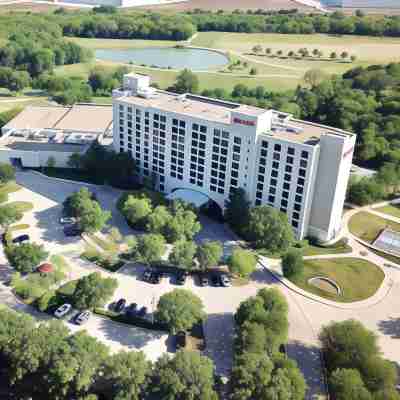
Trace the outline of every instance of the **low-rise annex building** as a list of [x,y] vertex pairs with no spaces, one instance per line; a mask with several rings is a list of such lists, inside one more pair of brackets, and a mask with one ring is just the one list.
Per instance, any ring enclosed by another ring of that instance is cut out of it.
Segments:
[[0,139],[0,162],[7,162],[24,167],[36,168],[46,166],[51,157],[58,168],[68,167],[68,161],[71,155],[75,153],[84,154],[94,140],[100,140],[112,142],[112,107],[108,105],[93,105],[79,104],[70,107],[54,106],[28,106],[2,128],[2,135]]
[[115,151],[129,152],[136,161],[141,178],[146,177],[151,178],[157,189],[169,194],[178,189],[194,190],[206,195],[223,209],[231,191],[242,187],[253,205],[268,204],[286,213],[298,239],[309,235],[324,240],[332,240],[340,230],[344,200],[351,167],[356,136],[349,132],[296,119],[289,114],[190,94],[176,94],[151,88],[149,76],[132,73],[125,75],[122,89],[113,90],[113,126]]

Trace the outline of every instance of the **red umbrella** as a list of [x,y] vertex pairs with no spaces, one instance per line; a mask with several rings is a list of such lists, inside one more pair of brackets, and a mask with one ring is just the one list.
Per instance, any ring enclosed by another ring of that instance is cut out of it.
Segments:
[[43,263],[38,267],[38,271],[41,273],[48,273],[53,272],[54,268],[52,264],[47,263]]

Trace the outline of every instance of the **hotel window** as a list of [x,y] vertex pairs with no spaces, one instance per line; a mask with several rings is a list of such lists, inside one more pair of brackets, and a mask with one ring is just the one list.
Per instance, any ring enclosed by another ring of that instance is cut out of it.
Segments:
[[305,177],[306,173],[306,170],[304,169],[299,169],[299,174],[301,177]]
[[286,162],[289,164],[293,164],[294,158],[290,156],[287,156]]
[[298,195],[295,196],[295,201],[298,202],[300,202],[301,204],[302,200],[302,196]]
[[304,178],[298,178],[297,183],[299,185],[304,186],[305,181]]
[[298,220],[299,218],[299,213],[297,212],[293,212],[292,214],[292,218]]
[[238,145],[242,144],[241,143],[241,138],[236,136],[234,138],[234,143]]
[[301,154],[301,157],[307,159],[308,159],[308,155],[309,153],[308,152],[303,150]]
[[296,204],[295,202],[294,207],[295,210],[300,212],[301,210],[301,205],[297,203]]
[[278,153],[274,153],[273,155],[273,159],[276,160],[280,160],[280,154]]
[[270,187],[269,190],[270,195],[271,194],[275,194],[276,192],[276,188],[274,187]]
[[291,173],[292,171],[292,166],[288,165],[286,165],[285,168],[285,172]]
[[202,133],[206,133],[207,131],[207,127],[203,125],[201,125],[200,128],[200,132]]
[[292,226],[295,228],[299,227],[298,226],[298,222],[296,221],[292,221]]
[[260,152],[261,157],[267,157],[267,150],[263,149],[261,149],[261,154]]
[[268,142],[266,141],[262,141],[262,147],[264,148],[268,148]]
[[275,144],[274,147],[274,151],[279,151],[277,152],[281,151],[281,145],[279,144]]
[[271,195],[268,196],[268,201],[272,203],[276,202],[275,201],[275,197]]
[[289,147],[287,153],[290,155],[294,155],[295,153],[295,149],[291,147]]
[[287,191],[283,191],[282,193],[282,197],[286,199],[290,198],[289,197],[289,192]]

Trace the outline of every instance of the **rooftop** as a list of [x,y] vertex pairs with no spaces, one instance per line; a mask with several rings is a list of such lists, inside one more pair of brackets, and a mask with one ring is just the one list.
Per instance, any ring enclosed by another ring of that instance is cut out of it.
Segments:
[[85,132],[101,134],[110,130],[112,126],[112,106],[108,105],[89,105],[79,104],[70,107],[52,106],[28,106],[20,113],[3,127],[3,132],[11,129],[22,130],[48,129],[77,132]]

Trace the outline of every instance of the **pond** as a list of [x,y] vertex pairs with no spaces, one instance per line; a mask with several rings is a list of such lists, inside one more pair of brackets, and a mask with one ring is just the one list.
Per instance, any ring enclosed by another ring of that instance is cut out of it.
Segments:
[[95,52],[95,57],[100,60],[127,63],[131,62],[137,65],[155,66],[163,68],[182,69],[187,68],[193,70],[205,70],[216,69],[226,65],[230,62],[227,56],[217,52],[208,50],[191,48],[182,48],[166,47],[162,48],[156,47],[148,47],[150,48],[124,49],[97,49]]

